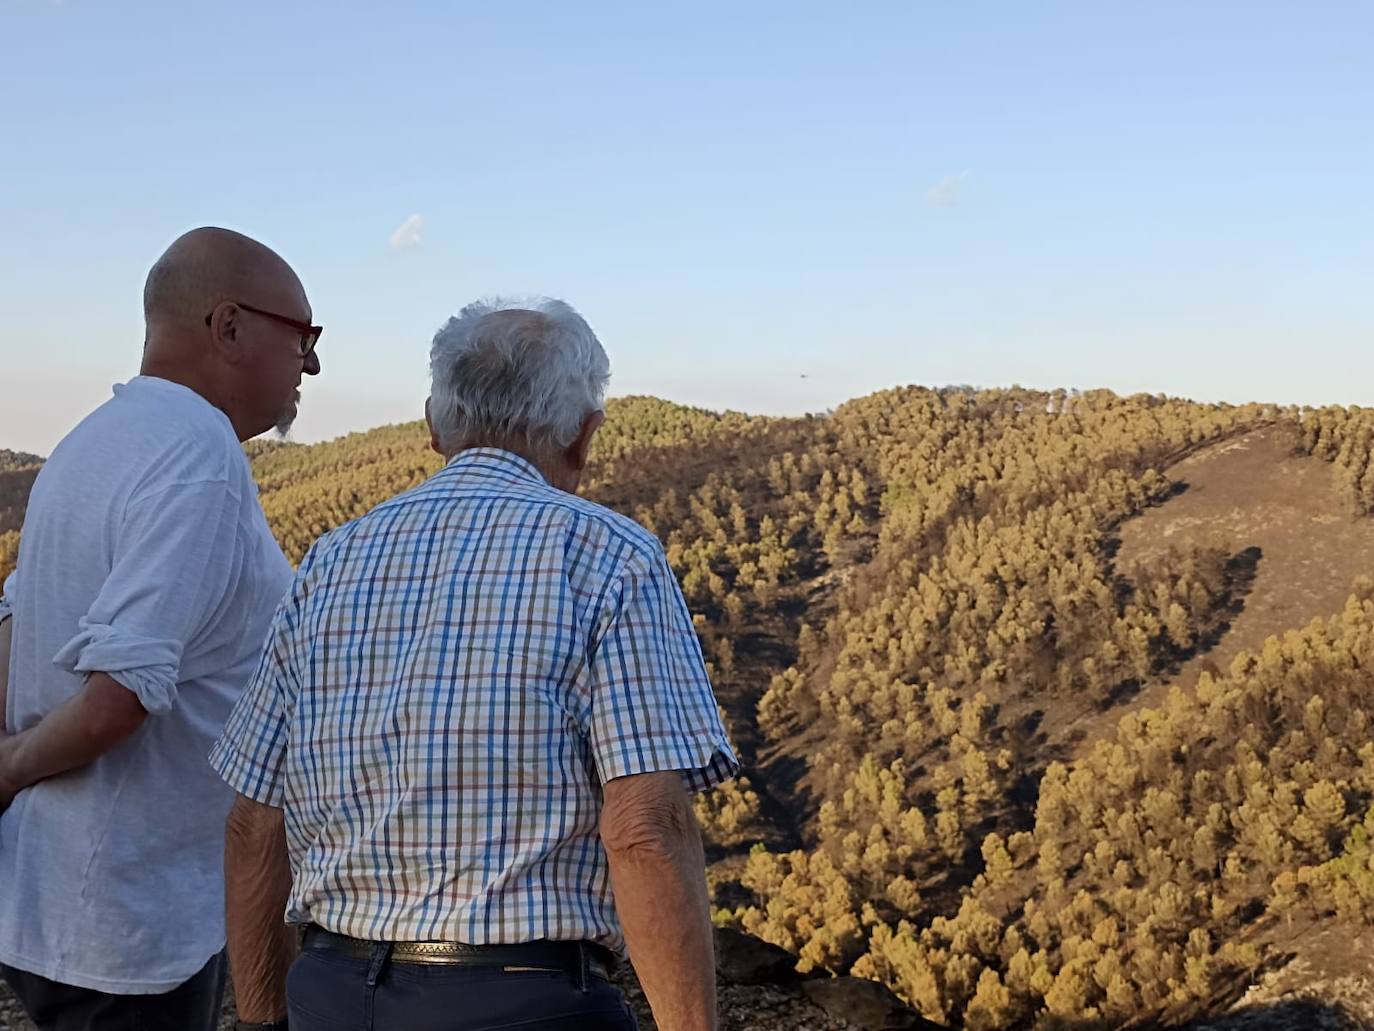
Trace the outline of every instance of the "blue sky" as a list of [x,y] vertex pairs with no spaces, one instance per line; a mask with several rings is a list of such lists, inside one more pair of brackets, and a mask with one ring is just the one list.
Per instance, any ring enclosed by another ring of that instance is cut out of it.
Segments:
[[322,323],[324,376],[308,383],[296,436],[304,441],[416,416],[424,399],[428,338],[445,317],[479,294],[539,292],[564,297],[585,313],[612,356],[614,393],[650,393],[689,403],[762,412],[815,411],[896,383],[1109,387],[1212,399],[1374,403],[1374,5],[1359,3],[820,3],[566,4],[0,0],[0,445],[44,452],[117,381],[135,373],[141,340],[140,293],[145,270],[177,233],[199,224],[226,224],[269,242],[298,267]]

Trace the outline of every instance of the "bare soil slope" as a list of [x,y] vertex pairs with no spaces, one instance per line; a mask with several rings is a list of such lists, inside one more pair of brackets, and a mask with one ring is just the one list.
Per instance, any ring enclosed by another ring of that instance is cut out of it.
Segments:
[[[1186,688],[1195,685],[1199,673],[1213,665],[1223,671],[1239,652],[1260,649],[1268,637],[1336,613],[1343,607],[1355,577],[1374,574],[1374,520],[1355,516],[1339,488],[1332,465],[1318,459],[1293,454],[1291,430],[1274,425],[1190,455],[1166,471],[1183,488],[1173,499],[1120,526],[1119,566],[1125,567],[1175,546],[1214,545],[1236,556],[1248,551],[1257,560],[1254,579],[1230,627],[1213,648],[1187,662],[1170,681]],[[1140,697],[1146,705],[1157,701],[1165,687],[1154,686]]]
[[1241,579],[1231,617],[1220,635],[1166,676],[1145,684],[1130,698],[1098,712],[1047,714],[1045,743],[1059,756],[1083,755],[1112,732],[1125,711],[1160,706],[1172,685],[1191,691],[1202,672],[1223,673],[1240,652],[1261,650],[1266,639],[1341,611],[1357,576],[1374,574],[1374,519],[1356,515],[1339,486],[1333,466],[1317,458],[1294,453],[1291,427],[1275,424],[1196,451],[1164,470],[1179,487],[1173,498],[1122,524],[1117,530],[1116,567],[1124,571],[1171,548],[1216,547],[1233,556]]

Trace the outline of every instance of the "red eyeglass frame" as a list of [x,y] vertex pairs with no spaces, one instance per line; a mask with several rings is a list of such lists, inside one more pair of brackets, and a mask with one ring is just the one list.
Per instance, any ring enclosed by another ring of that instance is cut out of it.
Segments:
[[[299,331],[301,335],[299,357],[303,360],[307,359],[314,351],[323,332],[323,326],[309,324],[274,312],[256,307],[243,302],[233,301],[236,306],[248,311],[276,321]],[[213,321],[213,311],[205,317],[205,324],[209,327]]]

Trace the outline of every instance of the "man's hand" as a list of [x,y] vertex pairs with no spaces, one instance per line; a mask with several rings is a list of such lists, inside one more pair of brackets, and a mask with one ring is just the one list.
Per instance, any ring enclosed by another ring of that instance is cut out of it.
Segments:
[[717,1018],[713,940],[702,843],[692,804],[678,772],[638,774],[607,782],[599,831],[608,856],[614,900],[634,965],[660,1031],[715,1031]]
[[284,916],[292,881],[282,810],[237,795],[226,826],[225,869],[228,950],[239,1019],[251,1023],[269,1023],[286,1017],[285,977],[296,952],[295,930],[285,923]]

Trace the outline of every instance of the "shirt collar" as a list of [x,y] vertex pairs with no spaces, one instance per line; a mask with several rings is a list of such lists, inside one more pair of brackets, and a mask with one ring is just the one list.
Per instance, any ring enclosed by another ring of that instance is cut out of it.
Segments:
[[210,402],[195,390],[182,384],[160,377],[141,374],[122,384],[115,384],[113,389],[115,393],[129,389],[159,393],[170,396],[177,396],[198,401],[211,407]]
[[498,474],[513,480],[533,481],[544,486],[549,485],[543,474],[528,460],[510,451],[493,447],[476,447],[461,450],[449,460],[446,467],[460,471],[469,470]]
[[233,426],[226,413],[194,389],[161,377],[140,374],[123,383],[113,384],[112,393],[117,396],[129,391],[185,400],[209,410],[233,433]]

